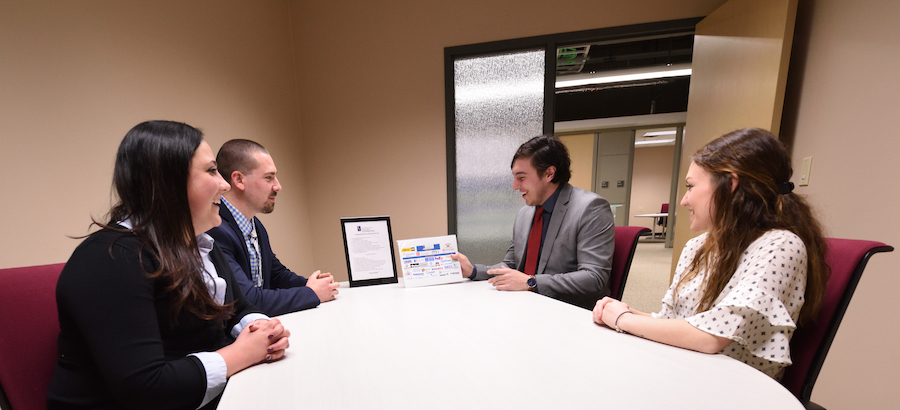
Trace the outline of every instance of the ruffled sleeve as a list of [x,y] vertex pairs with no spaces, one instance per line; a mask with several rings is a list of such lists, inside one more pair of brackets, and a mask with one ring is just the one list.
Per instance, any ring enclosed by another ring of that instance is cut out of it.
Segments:
[[711,309],[686,318],[690,324],[713,335],[729,338],[736,342],[727,347],[723,352],[758,368],[774,378],[784,366],[791,365],[789,342],[802,306],[806,280],[806,251],[803,242],[793,233],[785,231],[769,231],[748,247],[736,272]]

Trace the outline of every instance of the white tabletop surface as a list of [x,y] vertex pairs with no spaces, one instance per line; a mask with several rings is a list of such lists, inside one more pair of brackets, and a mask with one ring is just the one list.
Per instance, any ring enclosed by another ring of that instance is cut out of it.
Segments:
[[530,292],[500,292],[486,282],[471,282],[407,289],[400,284],[341,288],[339,298],[313,309],[279,317],[292,332],[291,345],[284,359],[277,362],[254,366],[231,377],[218,409],[306,408],[311,409],[574,409],[591,408],[618,409],[803,409],[802,405],[779,383],[749,366],[725,356],[704,354],[663,345],[593,324],[589,311]]

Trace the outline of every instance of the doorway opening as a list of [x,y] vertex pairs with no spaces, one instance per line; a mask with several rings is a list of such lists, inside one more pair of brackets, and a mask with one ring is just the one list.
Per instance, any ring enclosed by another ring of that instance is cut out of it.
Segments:
[[617,226],[644,226],[651,229],[651,233],[641,240],[649,242],[665,242],[667,247],[672,247],[672,236],[668,234],[670,227],[674,226],[675,206],[664,205],[677,203],[678,170],[684,126],[683,122],[664,122],[683,117],[684,113],[660,117],[646,116],[640,122],[631,117],[632,124],[623,124],[621,119],[609,119],[595,122],[587,126],[584,122],[556,124],[560,138],[569,149],[572,162],[572,184],[580,188],[598,193],[610,202]]

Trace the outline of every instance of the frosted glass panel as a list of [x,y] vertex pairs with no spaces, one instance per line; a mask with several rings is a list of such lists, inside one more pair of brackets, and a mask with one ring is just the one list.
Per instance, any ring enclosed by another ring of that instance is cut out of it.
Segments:
[[457,206],[457,233],[460,250],[476,263],[494,264],[501,261],[510,244],[513,224],[517,210],[526,204],[517,191],[513,191],[510,164],[515,151],[523,142],[543,132],[545,50],[539,49],[495,55],[456,59],[454,64]]

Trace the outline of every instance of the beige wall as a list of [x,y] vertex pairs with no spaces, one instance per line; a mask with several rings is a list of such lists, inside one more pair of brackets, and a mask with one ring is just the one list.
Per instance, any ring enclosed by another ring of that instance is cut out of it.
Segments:
[[67,237],[87,234],[91,216],[102,217],[109,206],[112,165],[117,147],[127,130],[142,120],[159,119],[183,121],[202,129],[214,151],[227,139],[241,137],[254,138],[270,148],[283,176],[284,189],[277,212],[262,219],[277,227],[271,233],[286,263],[304,271],[312,268],[309,230],[300,159],[298,103],[292,62],[289,3],[285,1],[250,2],[242,1],[79,1],[29,2],[1,0],[0,5],[0,132],[2,186],[0,252],[0,268],[65,261],[79,241]]
[[628,225],[633,226],[642,226],[650,228],[653,223],[654,218],[636,217],[634,215],[660,212],[662,203],[668,203],[671,189],[674,154],[674,146],[662,146],[658,147],[635,148],[632,176],[632,186],[630,202],[631,213]]
[[[446,233],[443,47],[519,37],[707,15],[723,0],[650,1],[578,0],[543,2],[465,0],[440,4],[408,0],[382,2],[338,1],[158,1],[29,2],[0,0],[0,134],[3,210],[0,267],[64,261],[78,242],[64,236],[85,234],[90,214],[99,215],[107,208],[111,165],[117,143],[130,126],[150,118],[183,120],[204,129],[214,149],[231,137],[252,137],[272,148],[285,188],[276,213],[264,217],[282,260],[299,272],[321,267],[347,278],[337,218],[344,216],[390,214],[396,239]],[[892,16],[900,15],[900,4],[843,1],[801,1],[792,70],[783,133],[794,135],[794,157],[814,156],[811,186],[797,190],[810,196],[833,236],[876,239],[900,246],[900,230],[895,220],[900,194],[889,167],[900,148],[891,123],[897,103],[900,32]],[[900,263],[900,251],[872,259],[812,397],[828,408],[879,408],[900,401],[893,370],[900,362],[896,347],[900,325],[889,312],[900,283],[895,267]],[[415,178],[423,190],[414,194],[404,190],[406,178]]]
[[569,183],[574,186],[588,191],[592,191],[592,186],[594,162],[594,134],[560,135],[560,140],[568,149],[571,162],[571,170],[572,174]]
[[793,162],[796,175],[803,157],[813,156],[810,186],[797,188],[796,192],[807,195],[818,211],[831,236],[884,241],[899,251],[874,256],[865,271],[826,361],[811,398],[827,408],[845,409],[890,408],[900,401],[900,391],[897,384],[897,368],[900,363],[900,325],[893,308],[900,285],[900,225],[894,217],[900,210],[900,193],[895,166],[900,148],[894,118],[900,109],[898,67],[900,63],[900,32],[896,17],[900,15],[900,3],[874,0],[854,2],[829,0],[825,1],[800,1],[782,134],[793,141]]

